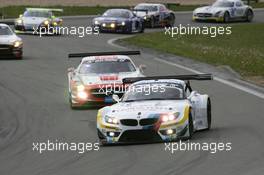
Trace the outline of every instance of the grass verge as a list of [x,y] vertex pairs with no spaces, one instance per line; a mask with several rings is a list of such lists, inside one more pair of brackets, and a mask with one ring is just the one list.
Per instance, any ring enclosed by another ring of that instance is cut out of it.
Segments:
[[177,37],[172,38],[168,35],[165,35],[164,32],[148,33],[125,39],[124,40],[126,43],[136,45],[140,47],[152,48],[160,51],[181,56],[208,63],[216,66],[223,65],[227,65],[236,71],[240,73],[243,77],[247,78],[251,77],[260,81],[264,84],[263,79],[264,81],[264,38],[264,24],[238,24],[236,25],[232,25],[232,35],[223,35],[212,38],[207,35],[177,35]]
[[[94,7],[86,6],[35,6],[25,5],[23,6],[14,6],[0,7],[0,16],[4,15],[4,18],[16,18],[21,14],[24,12],[26,7],[32,7],[51,8],[60,8],[65,9],[63,13],[57,14],[60,16],[66,16],[85,15],[94,15],[101,14],[110,8],[131,8],[127,6],[118,7],[114,6],[113,7],[99,6],[92,6]],[[173,4],[169,5],[169,8],[174,11],[193,11],[193,10],[202,5],[182,5]],[[255,8],[264,8],[264,2],[261,2],[257,3],[252,3],[251,5]]]

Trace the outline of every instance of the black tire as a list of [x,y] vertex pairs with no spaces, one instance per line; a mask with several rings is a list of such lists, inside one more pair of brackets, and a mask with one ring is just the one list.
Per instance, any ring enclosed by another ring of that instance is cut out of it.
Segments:
[[75,109],[77,108],[73,106],[71,97],[71,93],[69,93],[69,98],[70,108],[74,110]]
[[246,16],[246,20],[247,22],[251,22],[253,20],[254,14],[252,10],[250,8],[248,11],[247,9]]
[[187,138],[186,136],[186,140],[190,140],[192,137],[194,132],[193,121],[191,110],[190,109],[189,116],[189,123],[188,127],[189,135]]
[[144,33],[145,27],[143,22],[141,25],[141,28],[140,33]]
[[230,21],[230,14],[227,12],[225,12],[224,15],[224,22],[227,23]]
[[170,14],[168,27],[173,27],[175,22],[175,15],[174,14]]
[[104,146],[107,145],[107,144],[104,139],[104,138],[98,129],[97,128],[97,132],[99,144],[100,146]]
[[207,126],[206,130],[210,130],[211,128],[211,123],[212,119],[211,112],[211,102],[210,98],[208,98],[207,105],[207,116],[208,128]]
[[132,29],[132,22],[128,27],[125,33],[128,34],[132,34],[133,30]]
[[155,26],[155,19],[152,15],[151,17],[150,24],[150,28],[154,28]]

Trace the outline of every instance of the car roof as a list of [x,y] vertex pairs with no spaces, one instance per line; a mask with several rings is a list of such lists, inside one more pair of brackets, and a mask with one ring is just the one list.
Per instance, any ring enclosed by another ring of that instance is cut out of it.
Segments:
[[7,27],[9,27],[7,24],[1,23],[0,22],[0,26]]
[[94,61],[98,60],[103,61],[107,61],[111,60],[112,61],[127,60],[131,61],[131,58],[125,55],[111,55],[107,56],[94,56],[84,57],[82,60],[82,62],[90,61]]
[[237,1],[241,2],[241,0],[218,0],[216,1],[220,1],[233,2],[237,2]]
[[105,10],[107,11],[111,10],[122,11],[126,11],[131,12],[131,10],[127,9],[117,8],[114,8],[110,9]]
[[185,86],[185,82],[183,80],[173,79],[160,79],[156,80],[142,80],[134,83],[131,85],[141,85],[148,84],[157,83],[162,84],[166,83],[173,84],[181,84],[184,88]]
[[151,6],[159,6],[164,4],[154,3],[141,3],[137,5],[138,7],[138,5]]

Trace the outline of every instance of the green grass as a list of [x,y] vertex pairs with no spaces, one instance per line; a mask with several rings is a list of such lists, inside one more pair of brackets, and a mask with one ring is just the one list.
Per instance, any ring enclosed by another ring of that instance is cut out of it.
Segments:
[[[94,7],[86,6],[35,6],[25,5],[23,6],[12,6],[0,7],[0,14],[3,13],[5,18],[15,18],[17,17],[24,12],[26,7],[30,7],[53,8],[60,8],[64,9],[64,12],[57,15],[61,16],[65,16],[84,15],[94,15],[101,14],[105,11],[110,8],[131,8],[127,6],[118,7],[114,6],[110,7],[102,6],[92,6]],[[169,8],[174,11],[193,11],[193,10],[202,5],[186,5],[173,4],[169,5]],[[264,8],[264,2],[259,2],[261,3],[252,3],[251,5],[255,8]]]
[[[96,15],[101,14],[106,11],[109,7],[98,6],[94,7],[82,6],[40,6],[6,6],[8,7],[4,7],[0,8],[0,13],[4,14],[4,17],[7,18],[17,18],[20,14],[24,14],[23,13],[27,7],[46,8],[61,8],[64,10],[63,13],[55,13],[56,15],[61,16],[66,16],[85,15]],[[115,8],[129,8],[127,7],[112,7]]]
[[200,61],[215,65],[228,65],[235,70],[245,77],[250,76],[260,76],[264,79],[264,24],[238,24],[232,26],[232,35],[223,35],[212,38],[210,36],[200,35],[178,35],[173,38],[168,35],[165,35],[164,32],[142,34],[134,37],[125,39],[124,41],[130,44],[136,45],[142,47],[157,49],[156,50],[173,54],[194,59]]

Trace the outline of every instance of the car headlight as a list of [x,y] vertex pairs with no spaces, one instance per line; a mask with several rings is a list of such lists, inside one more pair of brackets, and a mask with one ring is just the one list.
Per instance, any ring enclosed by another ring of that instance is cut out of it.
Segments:
[[217,11],[219,12],[215,13],[215,17],[219,17],[221,13],[221,11]]
[[122,22],[121,25],[124,26],[127,24],[124,22]]
[[118,124],[118,120],[114,117],[111,117],[106,115],[105,118],[105,122],[111,124]]
[[55,20],[53,23],[53,26],[57,26],[58,24]]
[[87,92],[83,91],[78,91],[77,94],[78,98],[83,100],[87,99],[88,95]]
[[146,16],[144,16],[144,20],[145,20],[149,17]]
[[43,23],[44,25],[48,25],[49,23],[48,19],[47,21],[46,19]]
[[167,122],[175,120],[179,117],[180,113],[179,112],[175,112],[177,113],[165,114],[161,115],[161,121],[163,122]]
[[77,85],[77,91],[84,91],[85,90],[85,86],[83,85]]
[[22,24],[23,23],[22,19],[18,19],[16,22],[19,24]]
[[21,46],[22,45],[22,41],[15,41],[13,44],[14,47],[17,48]]
[[115,23],[111,23],[110,27],[113,28],[115,28]]
[[99,21],[95,20],[94,23],[95,25],[99,25]]

